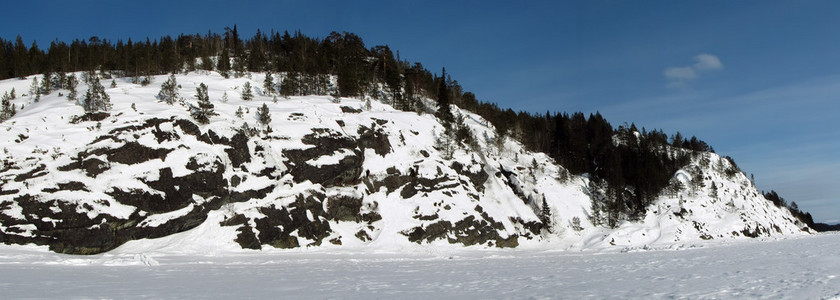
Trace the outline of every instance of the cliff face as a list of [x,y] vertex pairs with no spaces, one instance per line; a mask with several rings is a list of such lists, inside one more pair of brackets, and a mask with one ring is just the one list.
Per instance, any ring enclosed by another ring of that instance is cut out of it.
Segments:
[[[0,126],[0,141],[4,145],[0,179],[0,243],[48,245],[55,252],[86,254],[105,252],[133,240],[158,238],[189,231],[191,244],[253,249],[323,246],[397,247],[414,244],[451,244],[505,247],[553,245],[557,247],[664,246],[701,240],[802,234],[801,226],[788,212],[763,199],[748,180],[727,161],[712,153],[697,153],[690,164],[678,172],[641,221],[619,223],[615,229],[594,225],[593,199],[604,197],[603,186],[569,173],[542,153],[530,153],[510,139],[499,141],[490,126],[477,115],[454,109],[463,119],[477,141],[470,145],[457,145],[444,137],[442,125],[431,115],[397,111],[375,99],[370,105],[355,99],[312,96],[274,100],[257,89],[255,100],[239,100],[238,91],[246,80],[262,82],[260,73],[251,78],[225,79],[217,75],[178,75],[185,103],[196,102],[189,96],[199,83],[206,83],[217,114],[205,125],[196,124],[182,104],[169,105],[154,99],[164,78],[155,78],[152,85],[144,87],[116,79],[116,88],[106,88],[114,108],[107,113],[85,114],[80,107],[53,92],[36,103],[24,96],[13,101],[26,107]],[[254,112],[264,103],[270,108],[272,122],[259,126]],[[8,80],[0,82],[0,90],[25,90],[29,81]],[[231,97],[226,103],[219,100],[224,92]],[[235,116],[240,107],[244,116]]]

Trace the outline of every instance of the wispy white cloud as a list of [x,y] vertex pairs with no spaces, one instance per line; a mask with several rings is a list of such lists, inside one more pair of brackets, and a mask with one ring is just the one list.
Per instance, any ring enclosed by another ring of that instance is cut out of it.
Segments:
[[697,78],[697,73],[690,65],[685,67],[675,67],[666,69],[663,74],[667,79],[672,80],[691,80]]
[[694,57],[697,62],[694,64],[694,68],[701,71],[710,70],[719,70],[723,68],[723,65],[720,60],[717,56],[710,54],[704,53],[698,55]]
[[688,66],[666,68],[663,72],[663,76],[668,80],[667,87],[672,88],[679,88],[686,87],[690,81],[692,81],[700,77],[699,73],[703,72],[723,69],[723,64],[717,56],[706,53],[704,53],[694,56],[695,64]]

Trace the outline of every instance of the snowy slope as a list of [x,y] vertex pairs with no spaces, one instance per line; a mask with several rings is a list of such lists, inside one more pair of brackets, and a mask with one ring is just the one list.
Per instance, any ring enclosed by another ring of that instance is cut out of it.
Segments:
[[[88,254],[111,250],[122,245],[124,249],[194,252],[286,248],[356,248],[395,251],[426,245],[437,247],[523,247],[560,249],[670,247],[712,240],[727,240],[763,236],[778,237],[807,234],[789,213],[766,202],[742,173],[732,174],[729,162],[712,153],[697,154],[690,165],[675,174],[672,184],[649,209],[643,221],[622,223],[612,229],[591,224],[592,195],[598,193],[586,177],[573,176],[542,153],[530,153],[510,139],[498,144],[493,129],[482,117],[456,109],[477,138],[476,145],[456,147],[452,153],[441,151],[442,126],[433,115],[399,111],[382,102],[323,96],[276,98],[255,87],[255,99],[246,102],[239,97],[244,82],[261,87],[265,75],[226,79],[215,73],[177,74],[182,101],[171,106],[155,98],[166,76],[154,77],[151,85],[143,87],[126,79],[102,80],[114,108],[106,115],[85,116],[82,108],[54,91],[37,102],[24,94],[32,79],[0,81],[0,94],[15,88],[19,97],[11,102],[24,109],[0,126],[3,165],[0,169],[0,242],[48,245],[52,251]],[[200,82],[209,86],[209,96],[218,114],[205,125],[195,124],[187,109]],[[256,110],[265,103],[271,111],[270,131],[257,122]],[[544,199],[550,213],[550,227],[545,227],[539,216]],[[245,112],[241,119],[235,115],[239,108]],[[85,83],[77,88],[84,95]]]

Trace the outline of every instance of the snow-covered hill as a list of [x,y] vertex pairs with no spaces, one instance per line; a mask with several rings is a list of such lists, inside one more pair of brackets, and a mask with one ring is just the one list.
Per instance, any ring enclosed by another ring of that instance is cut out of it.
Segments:
[[[443,127],[433,115],[399,111],[382,102],[323,96],[275,98],[256,87],[254,100],[245,101],[239,97],[244,82],[261,87],[265,75],[255,73],[243,78],[226,79],[215,73],[177,75],[182,102],[195,103],[195,89],[201,82],[207,85],[216,113],[205,126],[195,122],[184,103],[167,104],[155,98],[166,76],[154,77],[151,85],[141,86],[121,78],[102,81],[114,107],[106,114],[85,115],[82,107],[55,91],[36,102],[26,92],[32,79],[0,81],[0,93],[16,90],[17,115],[0,124],[0,142],[3,148],[0,170],[0,242],[47,245],[56,252],[88,254],[124,247],[200,252],[251,249],[334,247],[397,250],[418,246],[533,247],[576,249],[599,247],[676,247],[705,240],[723,240],[808,234],[789,212],[766,201],[747,178],[724,159],[710,152],[694,155],[691,164],[679,171],[640,222],[623,222],[615,229],[592,225],[592,198],[600,196],[599,187],[584,176],[573,176],[542,153],[530,153],[510,138],[498,143],[493,128],[479,116],[455,108],[454,113],[462,116],[477,140],[472,146],[443,147]],[[257,121],[256,111],[265,103],[271,111],[270,131]],[[81,83],[78,89],[82,95],[88,86]]]

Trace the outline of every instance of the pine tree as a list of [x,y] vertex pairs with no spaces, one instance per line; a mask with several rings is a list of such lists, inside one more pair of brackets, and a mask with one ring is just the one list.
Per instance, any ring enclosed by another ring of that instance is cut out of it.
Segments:
[[52,92],[52,88],[50,80],[51,76],[51,72],[45,72],[43,75],[41,82],[40,93],[43,95],[48,95]]
[[212,116],[218,115],[214,110],[214,105],[210,102],[208,92],[207,86],[202,82],[199,87],[196,88],[196,93],[195,97],[198,99],[197,106],[190,106],[191,115],[195,120],[201,124],[209,124],[209,118]]
[[225,78],[229,78],[230,74],[229,73],[231,67],[230,64],[230,58],[227,50],[223,49],[221,54],[218,60],[217,69],[220,74]]
[[11,103],[11,97],[8,93],[4,93],[2,97],[2,101],[0,103],[0,122],[2,122],[9,119],[10,118],[15,114],[14,107]]
[[117,85],[114,79],[113,78],[111,84],[110,82],[110,87],[112,88],[116,88],[117,86]]
[[274,86],[273,77],[270,71],[266,72],[265,81],[264,79],[263,87],[265,91],[266,95],[272,95],[274,91]]
[[542,202],[542,206],[539,217],[541,222],[543,223],[544,227],[550,230],[551,226],[551,212],[549,207],[545,198],[545,196],[543,196]]
[[242,100],[244,100],[248,101],[253,99],[252,88],[252,87],[249,81],[246,81],[242,88],[241,96]]
[[264,103],[257,111],[257,120],[264,126],[266,126],[271,122],[271,118],[270,111],[267,105]]
[[161,89],[158,94],[158,98],[162,101],[166,102],[166,103],[171,105],[179,99],[178,88],[179,88],[174,74],[171,74],[167,80],[162,84]]
[[709,197],[713,198],[714,199],[718,198],[718,189],[715,182],[712,182],[711,189],[710,187]]
[[286,76],[282,80],[280,88],[280,93],[283,97],[288,99],[291,95],[292,96],[298,95],[297,92],[299,85],[298,72],[287,72]]
[[75,76],[76,75],[71,74],[66,77],[65,82],[66,89],[68,90],[67,99],[70,101],[76,101],[77,99],[77,90],[78,81]]
[[224,103],[227,103],[228,101],[228,96],[226,91],[224,91],[222,97],[221,101]]
[[237,117],[241,119],[242,117],[243,119],[244,114],[243,110],[241,106],[239,106],[235,114],[236,116]]
[[584,230],[583,229],[580,222],[581,222],[579,217],[576,216],[572,218],[572,226],[573,230],[578,231]]
[[450,105],[451,103],[448,86],[446,80],[445,67],[442,72],[443,74],[439,81],[438,98],[437,96],[438,104],[438,110],[436,116],[442,120],[443,125],[448,127],[450,125],[454,118],[450,109]]
[[29,93],[31,99],[33,96],[36,102],[40,99],[40,90],[38,78],[33,76],[32,82],[30,86]]
[[16,99],[16,95],[15,88],[12,88],[10,94],[10,99]]
[[104,88],[101,84],[99,78],[95,73],[91,72],[89,82],[89,87],[84,97],[83,107],[86,113],[91,113],[101,111],[107,111],[111,109],[110,97],[105,93]]

